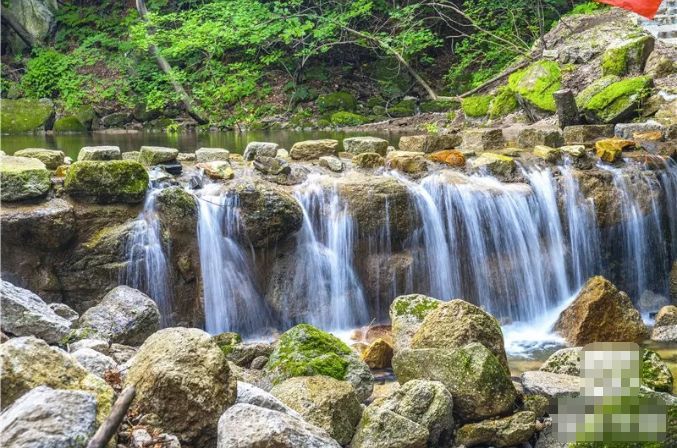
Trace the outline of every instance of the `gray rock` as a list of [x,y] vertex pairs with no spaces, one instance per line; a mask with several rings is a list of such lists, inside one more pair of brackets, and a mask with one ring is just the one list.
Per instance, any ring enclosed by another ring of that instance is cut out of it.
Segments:
[[521,377],[524,390],[527,395],[542,395],[551,400],[564,396],[577,396],[580,394],[581,380],[578,376],[567,375],[541,371],[528,371],[523,373]]
[[115,160],[119,160],[122,158],[120,148],[116,146],[89,146],[81,148],[77,160],[80,161],[96,161]]
[[281,175],[279,174],[287,175],[291,173],[291,168],[288,163],[284,160],[276,157],[260,156],[256,156],[253,162],[254,168],[260,172],[264,174],[275,175]]
[[51,187],[50,174],[45,165],[40,160],[26,157],[0,156],[0,200],[4,202],[13,202],[42,197],[48,193]]
[[293,145],[290,151],[291,158],[295,160],[310,160],[319,158],[320,156],[331,155],[336,155],[338,148],[338,141],[331,139],[321,139],[319,140],[310,140],[298,142]]
[[365,410],[351,444],[351,448],[426,448],[429,434],[425,427],[416,423],[389,410],[370,407]]
[[86,338],[74,342],[68,345],[69,351],[72,353],[81,349],[86,348],[94,350],[105,355],[110,356],[110,346],[108,342],[101,339]]
[[[398,150],[405,151],[431,153],[437,151],[451,149],[453,149],[460,145],[462,140],[461,136],[457,134],[421,134],[423,135],[405,136],[400,137],[398,144]],[[386,153],[391,151],[390,149],[386,149]],[[387,146],[393,150],[395,149]]]
[[563,134],[566,145],[584,145],[589,147],[594,145],[597,140],[613,137],[614,135],[614,125],[611,124],[607,125],[583,125],[569,126],[564,128]]
[[0,445],[4,447],[66,448],[85,447],[87,441],[93,434],[96,428],[97,401],[93,395],[82,391],[55,390],[46,386],[38,386],[20,398],[0,415]]
[[73,323],[79,318],[79,314],[74,310],[67,305],[62,303],[51,303],[47,305],[53,310],[55,314]]
[[88,336],[129,345],[141,345],[147,337],[160,329],[160,313],[157,306],[153,300],[141,292],[127,286],[118,286],[106,294],[99,304],[87,310],[78,320],[77,327],[87,332]]
[[140,152],[138,151],[130,151],[122,153],[121,158],[122,156],[122,160],[131,160],[138,161],[139,156]]
[[153,438],[148,432],[145,428],[140,428],[132,430],[131,441],[131,448],[144,448],[152,445]]
[[90,348],[82,348],[73,352],[72,351],[72,356],[88,371],[93,374],[103,378],[106,371],[110,371],[117,368],[117,363],[112,358]]
[[71,325],[70,321],[58,315],[41,299],[30,291],[13,285],[6,281],[0,281],[0,302],[2,310],[0,320],[2,331],[15,336],[26,336],[33,335],[53,344],[58,342],[68,335]]
[[559,374],[575,376],[580,376],[580,359],[582,347],[571,347],[558,350],[550,356],[540,368],[541,371]]
[[659,131],[664,134],[666,128],[661,124],[655,121],[649,121],[641,123],[619,123],[614,126],[614,135],[619,138],[633,140],[636,133],[642,133],[654,131]]
[[532,148],[538,145],[543,145],[555,148],[563,145],[564,143],[561,129],[549,128],[524,128],[519,133],[517,139],[517,145],[521,148]]
[[455,442],[458,445],[463,445],[467,447],[480,446],[505,447],[520,446],[528,442],[535,432],[536,426],[534,413],[529,411],[523,411],[507,417],[494,420],[486,420],[476,423],[467,424],[459,428]]
[[247,144],[244,153],[244,159],[248,161],[254,160],[256,156],[271,157],[276,157],[279,147],[278,143],[268,142],[251,142]]
[[580,116],[573,92],[569,89],[562,89],[553,93],[553,97],[555,100],[557,115],[560,127],[565,128],[563,127],[580,124]]
[[107,127],[119,127],[131,121],[133,115],[129,112],[115,112],[102,117],[101,117],[100,121],[102,126]]
[[43,162],[48,169],[52,170],[56,169],[59,165],[63,165],[65,157],[63,151],[38,148],[27,148],[15,152],[14,156],[35,158]]
[[651,335],[651,340],[659,342],[677,342],[677,325],[667,325],[663,326],[654,328]]
[[250,365],[250,369],[260,370],[264,368],[268,361],[268,357],[266,356],[257,356],[257,357],[253,359]]
[[240,403],[252,405],[288,414],[293,417],[302,418],[301,415],[286,405],[276,397],[260,388],[246,382],[238,381],[237,384],[237,395],[236,404]]
[[196,162],[201,163],[215,161],[229,161],[230,156],[230,152],[228,150],[221,148],[201,148],[195,151]]
[[383,156],[387,153],[388,141],[380,138],[367,136],[365,137],[353,137],[344,139],[343,144],[344,150],[353,154],[372,153],[377,153]]
[[505,141],[501,129],[468,129],[463,132],[463,141],[462,145],[464,150],[470,150],[480,152],[501,149],[505,146]]
[[[54,0],[24,0],[8,2],[2,6],[7,12],[13,15],[17,21],[21,24],[31,37],[39,43],[45,42],[51,36],[55,29],[56,25],[56,15],[58,8],[58,3]],[[26,47],[25,43],[19,36],[14,33],[8,33],[7,40],[12,46],[13,49],[18,52]]]
[[175,161],[179,153],[178,149],[172,148],[152,146],[142,146],[140,149],[139,162],[147,166],[151,166]]
[[339,448],[340,446],[337,442],[330,438],[327,432],[300,419],[278,411],[243,403],[238,403],[226,410],[218,421],[218,437],[217,448],[253,448],[264,447],[287,448]]
[[319,165],[328,169],[334,172],[340,172],[344,170],[344,165],[342,161],[338,157],[332,156],[320,156],[319,159]]
[[177,161],[182,162],[195,162],[196,160],[196,154],[194,153],[179,153],[177,156]]

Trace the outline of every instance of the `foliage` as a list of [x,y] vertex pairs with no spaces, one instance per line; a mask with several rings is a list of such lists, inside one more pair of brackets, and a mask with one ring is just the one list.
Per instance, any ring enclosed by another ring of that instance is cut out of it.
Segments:
[[363,124],[367,121],[363,116],[355,113],[344,111],[338,111],[331,115],[331,123],[338,126],[357,126]]
[[591,1],[582,3],[575,6],[567,15],[572,15],[591,14],[597,12],[602,11],[609,8],[609,6],[595,1]]
[[476,96],[472,96],[463,98],[462,103],[462,109],[466,116],[471,117],[483,117],[487,115],[489,111],[489,106],[492,100],[492,97],[488,95],[480,95]]

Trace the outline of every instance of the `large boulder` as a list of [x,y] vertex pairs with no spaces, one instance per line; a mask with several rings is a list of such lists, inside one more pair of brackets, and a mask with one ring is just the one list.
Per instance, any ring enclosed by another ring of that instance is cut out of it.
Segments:
[[677,325],[677,306],[673,305],[668,305],[661,308],[655,317],[655,323],[654,328],[660,327],[664,326]]
[[460,299],[455,299],[441,304],[434,309],[428,312],[412,340],[412,348],[428,348],[449,349],[458,348],[473,342],[479,342],[491,351],[509,372],[506,352],[504,347],[503,336],[499,323],[495,318],[476,306]]
[[59,316],[39,297],[28,290],[16,286],[4,280],[0,280],[0,306],[2,310],[0,317],[2,332],[15,336],[35,336],[42,339],[51,344],[57,343],[67,336],[70,330],[71,322]]
[[81,391],[55,390],[46,386],[40,386],[33,389],[17,400],[0,415],[0,445],[7,447],[71,448],[80,447],[85,447],[86,441],[93,435],[96,428],[96,419],[97,405],[96,398],[91,394]]
[[463,131],[462,137],[463,141],[462,146],[465,151],[483,152],[486,151],[498,150],[505,147],[505,142],[502,130],[501,129],[480,128],[476,129],[467,129]]
[[135,385],[136,393],[133,405],[140,413],[153,415],[158,427],[174,434],[184,443],[200,446],[212,446],[216,438],[217,422],[222,413],[235,402],[237,393],[236,381],[231,372],[224,354],[205,332],[197,329],[179,328],[168,328],[157,332],[148,338],[131,361],[125,381],[125,385]]
[[50,174],[43,162],[34,158],[7,156],[0,155],[0,200],[4,202],[12,202],[42,197],[47,194],[51,187]]
[[54,119],[54,105],[50,100],[20,99],[15,100],[3,98],[0,104],[0,133],[5,134],[25,133],[51,129]]
[[551,114],[557,111],[553,94],[561,88],[561,73],[559,65],[557,62],[546,60],[541,60],[532,64],[528,67],[511,74],[508,81],[509,86],[516,94],[518,101],[526,111],[531,119],[535,120],[545,115]]
[[356,155],[364,153],[377,153],[382,156],[385,156],[388,145],[388,141],[380,138],[366,136],[368,137],[354,137],[343,139],[343,146],[345,151]]
[[248,161],[254,160],[257,157],[268,157],[272,158],[276,157],[279,146],[277,143],[269,142],[255,142],[249,142],[246,147],[244,153],[244,159]]
[[85,161],[73,163],[67,172],[64,183],[64,189],[71,196],[99,203],[121,202],[126,203],[137,203],[143,200],[149,184],[149,176],[146,170],[140,163],[130,160],[115,160],[113,161]]
[[394,350],[396,351],[411,347],[412,340],[427,315],[444,302],[421,294],[411,294],[397,297],[391,305],[389,313],[392,325],[392,334],[394,342]]
[[80,348],[80,349],[73,351],[71,355],[89,372],[99,377],[104,378],[106,372],[112,372],[117,368],[118,364],[110,357],[91,348]]
[[288,414],[291,416],[302,419],[301,415],[286,405],[276,397],[260,388],[246,382],[238,381],[237,384],[237,395],[236,404],[247,404],[257,406],[276,411]]
[[653,83],[651,78],[643,76],[618,80],[612,76],[601,78],[599,83],[594,84],[583,90],[576,99],[581,111],[590,123],[618,123],[632,118],[637,114],[638,106],[643,99],[648,95],[648,91]]
[[121,285],[108,292],[98,305],[88,309],[78,320],[77,326],[90,337],[102,339],[117,343],[132,345],[140,345],[152,334],[160,329],[160,312],[154,301],[142,292],[127,286]]
[[354,390],[350,383],[321,375],[316,376],[290,378],[272,388],[271,393],[289,407],[297,412],[307,421],[327,431],[332,438],[343,445],[347,445],[351,440],[362,413],[362,409]]
[[583,345],[594,342],[610,342],[629,341],[638,342],[648,337],[648,331],[641,318],[640,314],[634,307],[629,297],[623,292],[618,290],[611,282],[600,276],[596,276],[589,279],[583,287],[574,301],[560,314],[554,328],[572,345]]
[[8,407],[31,390],[42,385],[56,389],[73,390],[79,390],[90,393],[96,397],[97,413],[97,421],[100,425],[108,415],[114,399],[114,391],[104,380],[90,373],[80,365],[77,361],[64,351],[57,348],[48,346],[46,342],[33,337],[19,337],[0,344],[0,358],[3,368],[3,372],[0,381],[0,392],[2,409]]
[[336,155],[338,148],[338,141],[331,139],[321,139],[319,140],[310,140],[298,142],[293,145],[290,151],[291,158],[295,160],[310,160],[319,158],[321,156],[332,155]]
[[353,385],[359,401],[364,401],[370,396],[373,388],[373,378],[367,365],[359,359],[358,355],[339,339],[332,335],[307,324],[299,324],[286,332],[281,336],[265,367],[274,384],[278,384],[289,378],[302,376],[323,375],[339,380],[344,380],[349,382]]
[[471,423],[461,426],[457,433],[455,443],[467,447],[480,446],[506,447],[521,446],[529,441],[535,432],[536,428],[536,418],[533,412],[527,411],[522,411],[511,416],[493,420],[486,420],[476,423]]
[[423,152],[405,151],[394,151],[388,152],[385,159],[386,168],[401,171],[408,174],[420,174],[428,171],[427,162]]
[[117,146],[87,146],[81,148],[78,154],[77,161],[98,161],[121,160],[122,158],[120,148]]
[[75,216],[73,206],[65,200],[56,198],[37,204],[15,204],[15,206],[3,206],[0,210],[0,219],[2,223],[2,232],[0,236],[4,245],[31,248],[42,250],[51,250],[63,247],[70,243],[75,235]]
[[631,73],[638,74],[642,73],[646,62],[654,47],[654,37],[647,34],[635,38],[619,41],[614,43],[608,47],[602,56],[602,75],[606,76],[609,75],[623,76]]
[[473,421],[509,413],[513,408],[517,393],[505,368],[494,354],[480,343],[472,343],[460,348],[450,349],[407,349],[397,352],[392,361],[394,373],[401,384],[416,379],[424,379],[441,382],[449,391],[453,398],[454,415],[461,421]]
[[65,156],[63,152],[64,151],[39,148],[27,148],[15,152],[13,156],[35,158],[44,163],[47,169],[54,170],[59,166],[64,164],[64,160]]
[[404,136],[400,137],[398,145],[399,150],[404,151],[419,152],[430,153],[443,150],[449,150],[457,147],[461,142],[461,137],[457,134],[421,134],[423,135]]
[[279,411],[243,403],[238,403],[227,410],[220,418],[218,422],[218,437],[217,448],[258,448],[262,447],[289,448],[337,448],[341,446],[323,430],[301,419]]
[[583,385],[580,377],[576,376],[540,371],[526,371],[521,376],[521,381],[525,394],[530,395],[538,395],[545,396],[549,400],[551,404],[555,404],[556,399],[563,396],[570,396],[574,397],[579,395]]
[[541,371],[567,375],[580,376],[581,347],[570,347],[561,349],[552,354],[543,364],[540,368]]
[[390,410],[370,406],[364,412],[351,444],[351,448],[426,448],[429,434],[425,427],[410,420]]
[[175,161],[179,153],[178,149],[173,148],[150,146],[143,146],[140,148],[139,161],[146,166],[151,166]]

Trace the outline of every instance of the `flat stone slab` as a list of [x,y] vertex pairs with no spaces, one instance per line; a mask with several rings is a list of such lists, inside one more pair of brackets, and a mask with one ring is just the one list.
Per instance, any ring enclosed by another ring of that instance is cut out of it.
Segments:
[[142,146],[140,149],[139,160],[143,165],[150,166],[162,163],[171,162],[175,161],[179,153],[178,149],[165,147],[151,146]]
[[77,160],[80,161],[95,161],[118,160],[122,159],[120,148],[117,146],[89,146],[81,148]]
[[229,161],[230,153],[228,150],[221,148],[201,148],[195,151],[196,160],[198,163],[202,163],[214,161]]

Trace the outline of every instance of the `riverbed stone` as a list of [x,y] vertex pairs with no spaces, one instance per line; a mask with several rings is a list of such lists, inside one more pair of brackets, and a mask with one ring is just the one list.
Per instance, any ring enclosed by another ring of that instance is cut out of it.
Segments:
[[552,164],[556,164],[561,158],[562,151],[558,148],[554,148],[549,146],[541,145],[536,145],[532,153],[534,156],[539,158],[547,162]]
[[463,445],[467,447],[480,446],[506,447],[519,446],[529,441],[535,432],[536,428],[535,417],[534,413],[529,411],[523,411],[510,416],[494,420],[486,420],[476,423],[471,423],[461,426],[457,433],[455,441],[456,445]]
[[39,297],[30,291],[16,286],[4,280],[0,280],[0,306],[2,310],[0,317],[2,332],[16,336],[35,336],[53,344],[58,342],[69,334],[71,322],[59,316]]
[[264,174],[276,176],[279,175],[289,175],[291,172],[291,167],[286,160],[277,157],[259,156],[257,155],[253,162],[253,165],[256,170]]
[[12,202],[43,197],[48,193],[51,187],[50,174],[43,162],[37,159],[33,158],[9,156],[0,156],[0,199],[4,202]]
[[668,366],[654,350],[644,349],[642,355],[642,383],[646,386],[657,391],[671,393],[673,388],[673,376]]
[[338,157],[332,156],[319,156],[319,165],[330,170],[334,172],[342,172],[344,168],[344,164]]
[[351,448],[425,448],[429,437],[429,433],[424,426],[416,423],[390,410],[369,406],[364,412],[351,444]]
[[[636,116],[639,104],[647,95],[648,90],[653,86],[652,77],[644,76],[619,80],[611,79],[611,83],[603,87],[590,89],[596,86],[590,86],[578,94],[577,101],[580,109],[589,123],[618,123]],[[602,81],[613,76],[599,79]]]
[[98,161],[119,160],[122,158],[120,148],[117,146],[87,146],[81,148],[78,154],[77,161]]
[[581,347],[570,347],[561,349],[550,355],[540,368],[541,371],[574,376],[579,376],[580,374]]
[[67,200],[55,198],[38,204],[25,204],[0,208],[0,218],[2,225],[1,242],[14,246],[42,250],[59,249],[69,244],[75,236],[76,230],[74,208]]
[[108,292],[98,305],[90,308],[81,316],[77,323],[78,327],[90,337],[97,338],[128,345],[140,345],[151,335],[160,329],[160,312],[154,301],[142,292],[130,287],[121,285]]
[[280,148],[278,144],[273,142],[255,142],[249,142],[246,147],[243,156],[245,160],[249,161],[254,160],[257,156],[262,157],[270,157],[272,158],[277,157],[277,153]]
[[351,160],[354,165],[360,168],[366,168],[371,169],[381,167],[386,163],[384,157],[379,154],[370,152],[364,152],[354,156]]
[[271,354],[265,370],[272,379],[273,384],[278,384],[289,378],[301,376],[324,375],[339,380],[344,380],[350,382],[354,388],[360,402],[366,400],[372,392],[373,386],[373,377],[368,367],[351,348],[334,336],[307,324],[300,324],[287,331],[281,336],[275,349]]
[[27,148],[15,152],[13,156],[35,158],[44,163],[47,169],[54,170],[59,166],[63,164],[65,156],[63,151],[40,148]]
[[430,160],[439,163],[449,166],[459,168],[463,168],[466,162],[465,157],[459,150],[440,150],[432,153],[428,156]]
[[207,176],[213,179],[220,180],[229,180],[234,178],[235,173],[229,161],[219,160],[214,161],[198,163],[194,166],[198,169],[202,169]]
[[462,139],[459,134],[420,134],[422,135],[404,136],[400,137],[398,145],[399,150],[404,151],[431,153],[438,151],[454,149],[461,144]]
[[661,308],[655,317],[655,321],[654,328],[665,326],[673,325],[677,325],[677,306],[673,305],[668,305]]
[[419,174],[427,172],[427,163],[423,152],[403,151],[402,150],[388,152],[385,159],[386,167],[389,169],[398,170],[408,174]]
[[178,149],[165,147],[151,146],[140,146],[139,162],[146,166],[150,166],[177,161],[176,160],[177,156],[179,153]]
[[394,342],[394,352],[411,347],[412,340],[427,315],[444,302],[421,294],[410,294],[396,297],[390,306],[389,313],[392,325],[392,335]]
[[218,437],[217,448],[256,448],[263,447],[288,448],[340,448],[339,444],[329,436],[327,432],[301,419],[279,411],[244,403],[239,403],[227,409],[218,421]]
[[0,445],[7,447],[29,447],[52,448],[84,447],[87,440],[93,435],[96,428],[97,401],[94,395],[82,391],[56,390],[46,386],[38,386],[18,399],[0,415]]
[[593,146],[598,139],[610,138],[614,136],[614,127],[613,123],[608,125],[577,125],[565,127],[563,132],[564,140],[567,145],[583,145],[589,147]]
[[640,313],[636,310],[627,294],[619,290],[610,282],[602,276],[595,276],[588,280],[575,299],[560,315],[554,327],[570,344],[579,346],[594,342],[619,342],[623,341],[634,342],[639,342],[648,337],[648,331],[641,318]]
[[336,155],[338,150],[338,141],[331,139],[322,139],[318,140],[308,140],[295,143],[290,150],[290,155],[293,160],[310,160],[319,158],[321,156],[325,156]]
[[199,163],[217,161],[229,161],[230,152],[226,149],[222,148],[209,148],[203,147],[195,151],[196,161]]
[[217,422],[222,413],[235,402],[237,393],[236,381],[231,372],[225,356],[208,334],[198,329],[180,328],[166,328],[155,333],[148,338],[131,361],[125,381],[125,385],[135,385],[136,393],[133,404],[139,412],[154,415],[159,427],[176,435],[184,443],[199,446],[212,446],[216,440]]
[[249,404],[284,413],[297,418],[302,419],[303,417],[297,412],[278,399],[278,398],[260,388],[248,383],[241,381],[237,381],[237,395],[236,404]]
[[89,372],[99,377],[104,378],[105,373],[109,371],[114,371],[118,365],[112,358],[91,348],[82,348],[71,353],[72,356]]
[[521,376],[521,382],[526,395],[539,395],[544,396],[550,400],[551,405],[556,405],[555,399],[564,396],[579,396],[582,384],[580,376],[568,375],[542,371],[526,371]]
[[483,128],[477,128],[475,129],[468,129],[463,131],[463,141],[462,145],[464,150],[470,150],[480,152],[502,149],[505,145],[504,137],[501,129]]
[[56,314],[72,323],[78,320],[80,314],[78,313],[70,307],[65,304],[61,303],[51,303],[47,305]]
[[586,150],[584,145],[564,145],[558,149],[564,154],[572,157],[576,159],[581,159],[587,156]]
[[413,379],[423,379],[441,382],[449,391],[453,398],[454,416],[462,421],[472,421],[505,414],[512,410],[517,394],[515,389],[505,368],[494,354],[481,344],[475,342],[459,348],[437,349],[406,349],[398,351],[392,361],[394,373],[401,385]]
[[9,406],[34,388],[42,385],[51,387],[55,389],[78,390],[91,393],[96,397],[97,413],[97,423],[100,424],[109,414],[114,398],[113,389],[102,379],[90,373],[66,352],[55,347],[51,347],[45,342],[34,337],[19,337],[0,344],[0,360],[3,366],[3,374],[0,379],[2,408],[4,409]]
[[365,137],[355,137],[345,138],[343,141],[344,150],[355,155],[365,153],[376,153],[383,156],[387,153],[388,141],[380,138],[367,136]]
[[349,444],[363,412],[354,390],[350,383],[322,375],[316,376],[291,378],[273,387],[270,393],[302,416],[306,421],[327,431],[332,438],[343,445]]
[[518,147],[525,148],[532,148],[538,145],[542,145],[556,148],[564,144],[564,139],[561,130],[556,128],[540,128],[528,127],[519,131],[516,142]]
[[490,174],[507,177],[512,175],[516,169],[516,165],[515,161],[512,157],[491,152],[484,152],[478,157],[470,161],[470,164],[473,169],[481,171],[486,171]]
[[88,201],[103,203],[121,202],[126,203],[137,203],[143,200],[149,184],[149,175],[143,166],[138,162],[129,160],[116,160],[112,161],[85,161],[73,163],[67,173],[64,182],[64,190],[71,196]]
[[389,342],[383,339],[379,338],[367,346],[361,354],[362,360],[372,369],[381,369],[390,367],[393,354],[393,347]]
[[51,129],[55,117],[53,101],[46,99],[12,99],[4,98],[0,104],[0,133],[7,134],[24,133]]

